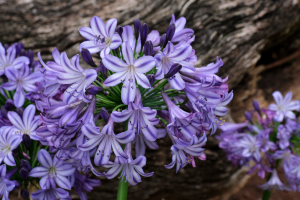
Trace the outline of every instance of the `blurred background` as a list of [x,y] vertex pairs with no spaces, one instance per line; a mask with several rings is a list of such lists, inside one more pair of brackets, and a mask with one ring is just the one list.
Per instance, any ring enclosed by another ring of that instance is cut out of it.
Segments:
[[[51,53],[55,46],[60,51],[66,51],[69,57],[79,53],[78,49],[79,45],[84,39],[78,32],[79,27],[88,26],[91,17],[98,16],[105,21],[111,18],[118,18],[118,25],[133,24],[134,19],[138,18],[143,22],[148,24],[151,30],[156,29],[162,33],[166,32],[172,13],[177,17],[184,16],[187,20],[187,27],[194,29],[196,37],[193,47],[198,57],[196,67],[200,67],[215,61],[217,55],[223,59],[224,64],[219,74],[223,77],[229,76],[229,88],[234,90],[234,98],[230,105],[230,112],[225,120],[239,122],[244,120],[244,111],[252,108],[252,99],[257,99],[263,107],[273,102],[272,91],[279,90],[284,94],[288,91],[293,91],[295,99],[300,99],[300,6],[299,0],[201,0],[0,0],[0,42],[9,44],[21,41],[27,49],[32,49],[35,54],[41,51],[44,61],[52,59]],[[156,200],[206,199],[213,200],[257,200],[261,198],[262,192],[257,186],[265,181],[255,176],[251,177],[245,174],[245,169],[234,168],[219,148],[216,140],[211,135],[206,146],[207,161],[196,161],[197,168],[187,167],[176,174],[174,169],[170,170],[165,169],[164,165],[171,162],[170,150],[171,142],[167,140],[159,140],[160,149],[156,151],[147,150],[146,156],[148,160],[145,172],[155,171],[154,175],[150,178],[144,178],[142,183],[129,188],[129,199]],[[98,189],[89,194],[89,199],[115,199],[118,179],[108,180],[101,178],[102,184]],[[293,200],[300,199],[300,194],[292,192],[276,192],[272,194],[272,200],[288,199]]]

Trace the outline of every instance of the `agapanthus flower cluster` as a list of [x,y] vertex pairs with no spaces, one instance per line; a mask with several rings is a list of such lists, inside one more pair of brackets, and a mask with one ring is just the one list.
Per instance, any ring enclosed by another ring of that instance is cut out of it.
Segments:
[[[79,55],[69,56],[55,48],[52,53],[53,61],[44,62],[39,52],[38,54],[39,62],[33,61],[33,54],[31,50],[26,51],[21,43],[5,46],[0,45],[0,71],[1,75],[0,96],[0,157],[2,169],[0,182],[2,199],[8,199],[8,193],[14,189],[18,189],[23,198],[42,199],[72,199],[68,192],[73,187],[80,199],[87,200],[87,194],[101,183],[95,176],[105,176],[109,179],[119,177],[121,181],[134,185],[142,181],[140,176],[149,177],[155,172],[145,173],[143,169],[147,160],[146,148],[159,149],[157,140],[166,137],[171,138],[170,155],[170,164],[166,163],[165,167],[171,170],[176,164],[176,172],[189,164],[196,168],[195,159],[205,160],[204,146],[207,139],[207,134],[213,134],[224,121],[220,117],[224,116],[228,110],[225,106],[232,100],[234,94],[228,91],[227,78],[222,78],[216,75],[223,62],[218,56],[216,62],[200,68],[193,67],[197,59],[191,44],[195,38],[193,29],[185,28],[186,20],[183,16],[176,20],[173,14],[167,33],[161,34],[155,30],[150,31],[148,25],[137,19],[134,23],[134,28],[128,25],[123,27],[117,25],[117,19],[110,19],[105,23],[98,17],[93,17],[90,22],[90,26],[80,28],[79,33],[87,40],[80,45],[79,50],[85,64],[81,64]],[[5,174],[6,167],[14,172],[14,176]],[[36,192],[29,194],[29,187],[36,187]],[[108,169],[100,171],[100,166]]]
[[[300,191],[300,112],[300,101],[296,100],[292,100],[292,92],[289,92],[283,97],[279,91],[275,91],[273,95],[275,103],[270,104],[267,109],[261,108],[256,100],[253,102],[254,110],[245,112],[246,121],[242,123],[224,123],[221,128],[222,132],[218,137],[220,148],[224,149],[228,158],[235,166],[245,166],[249,167],[248,173],[251,174],[257,171],[258,176],[266,179],[266,183],[258,186],[264,190],[278,189],[279,190],[289,190]],[[278,171],[281,167],[288,184],[283,183],[278,176]]]

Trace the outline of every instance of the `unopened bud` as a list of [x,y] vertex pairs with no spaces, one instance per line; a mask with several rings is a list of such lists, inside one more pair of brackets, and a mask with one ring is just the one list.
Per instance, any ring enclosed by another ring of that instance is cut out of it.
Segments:
[[86,88],[86,92],[89,94],[95,95],[103,91],[103,88],[99,86],[91,85]]
[[81,51],[81,53],[82,57],[86,63],[93,67],[96,67],[97,66],[94,62],[91,55],[90,51],[87,49],[83,48]]
[[135,35],[136,41],[138,39],[141,27],[141,23],[139,19],[135,19],[134,24]]
[[31,140],[29,135],[27,134],[23,134],[22,139],[23,139],[22,143],[24,144],[27,149],[31,148],[30,147],[30,144]]
[[167,78],[173,77],[173,76],[181,70],[182,66],[182,65],[175,63],[177,64],[173,64],[170,69],[168,73],[167,74],[166,73],[164,77]]

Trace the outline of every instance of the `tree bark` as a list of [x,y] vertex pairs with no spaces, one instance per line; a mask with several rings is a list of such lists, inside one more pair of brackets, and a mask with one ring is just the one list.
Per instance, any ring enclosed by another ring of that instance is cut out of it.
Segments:
[[[88,26],[91,16],[100,16],[105,22],[110,18],[117,18],[119,25],[133,24],[134,19],[138,18],[149,25],[150,30],[158,29],[160,33],[166,32],[172,14],[175,13],[176,17],[185,16],[187,20],[187,27],[194,29],[196,38],[195,42],[192,44],[198,57],[196,68],[215,61],[216,56],[222,57],[224,64],[220,71],[221,77],[230,76],[228,81],[230,88],[237,88],[240,94],[244,94],[240,83],[246,82],[245,75],[252,74],[252,82],[262,71],[257,70],[257,64],[264,52],[293,39],[300,34],[300,6],[297,0],[279,0],[275,1],[265,0],[196,0],[84,0],[0,0],[0,42],[7,43],[22,41],[25,47],[32,50],[36,53],[41,51],[43,59],[52,60],[51,53],[55,46],[60,51],[66,51],[69,56],[77,54],[79,45],[84,39],[78,32],[79,27]],[[197,168],[187,167],[175,175],[175,169],[168,170],[163,166],[171,162],[171,155],[170,151],[171,141],[164,139],[159,140],[160,150],[147,150],[146,156],[148,159],[145,172],[155,172],[151,178],[143,178],[143,182],[133,187],[129,187],[129,199],[227,199],[243,185],[248,178],[245,174],[243,169],[234,168],[227,160],[222,150],[218,149],[218,142],[210,136],[206,147],[207,161],[196,161]],[[89,194],[89,199],[115,199],[118,183],[118,179],[110,180],[102,178],[102,185]],[[238,106],[231,105],[232,109],[239,110]],[[248,90],[253,89],[247,82]],[[261,64],[258,69],[265,68]],[[246,98],[252,95],[247,93]]]

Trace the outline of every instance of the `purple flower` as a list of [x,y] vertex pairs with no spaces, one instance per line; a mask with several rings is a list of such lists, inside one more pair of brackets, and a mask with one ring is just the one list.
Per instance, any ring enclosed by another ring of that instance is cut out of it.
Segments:
[[0,164],[2,161],[6,164],[10,166],[14,166],[16,165],[14,157],[12,153],[13,150],[17,148],[20,143],[21,143],[22,139],[19,135],[13,134],[13,127],[4,127],[0,128]]
[[64,176],[69,176],[75,172],[75,168],[70,164],[64,164],[64,162],[56,157],[53,159],[47,151],[43,149],[41,149],[38,153],[37,158],[38,156],[38,160],[41,165],[32,169],[29,174],[29,176],[34,177],[42,177],[40,181],[40,185],[41,185],[43,189],[43,185],[47,184],[48,177],[49,178],[53,178],[57,185],[65,189],[71,189],[71,184],[67,178]]
[[30,62],[28,58],[24,56],[21,56],[16,58],[16,46],[14,45],[10,46],[6,51],[5,49],[2,45],[2,43],[0,43],[0,76],[7,72],[5,72],[5,70],[7,67],[11,67],[15,69],[18,69],[22,67],[24,63],[25,64],[28,65]]
[[24,64],[22,65],[20,70],[15,69],[17,68],[12,67],[8,67],[5,69],[5,73],[9,80],[10,81],[5,83],[1,86],[5,89],[10,91],[15,90],[17,90],[16,91],[13,97],[15,106],[19,108],[19,107],[24,106],[23,105],[25,101],[25,91],[30,92],[37,92],[37,87],[34,83],[42,81],[43,78],[41,73],[40,72],[36,72],[30,73],[30,69],[29,69],[28,65]]
[[67,103],[68,104],[75,102],[78,98],[82,96],[84,101],[86,102],[90,102],[90,99],[85,95],[85,91],[86,87],[92,83],[96,78],[97,74],[96,70],[92,69],[89,69],[83,70],[79,63],[79,56],[75,55],[70,61],[67,56],[65,52],[64,51],[61,55],[61,65],[63,69],[64,69],[66,73],[59,73],[57,76],[57,82],[61,84],[70,84],[70,85],[65,91],[63,95],[63,101]]
[[154,126],[160,121],[154,117],[156,117],[157,111],[151,109],[147,107],[143,107],[141,99],[141,95],[139,90],[137,90],[137,94],[134,103],[130,103],[128,106],[128,110],[124,110],[121,112],[113,111],[111,115],[111,119],[115,122],[119,122],[118,123],[126,121],[128,118],[128,130],[133,130],[137,135],[136,137],[140,136],[138,140],[136,140],[136,154],[137,156],[145,154],[145,143],[148,144],[150,143],[150,147],[156,146],[158,145],[154,142],[158,136],[158,130]]
[[9,111],[8,113],[8,117],[10,121],[13,125],[15,129],[15,133],[20,135],[27,134],[29,135],[31,139],[35,140],[39,140],[39,138],[36,134],[36,129],[37,129],[40,117],[41,116],[35,116],[36,109],[34,105],[30,104],[32,105],[27,106],[23,113],[23,117],[21,118],[17,113],[13,111]]
[[282,149],[286,149],[290,144],[289,140],[291,136],[291,132],[290,132],[286,129],[284,125],[283,126],[282,124],[278,126],[277,131],[278,129],[277,138],[279,139],[278,143],[280,148]]
[[133,102],[136,95],[136,83],[144,88],[150,88],[151,86],[147,78],[144,73],[148,72],[153,68],[155,64],[155,59],[151,56],[144,56],[136,60],[134,58],[133,52],[128,42],[124,42],[122,45],[122,52],[126,63],[114,56],[108,55],[103,59],[103,63],[105,67],[112,71],[117,73],[110,76],[105,80],[104,84],[107,86],[114,86],[122,82],[123,84],[122,88],[121,93],[122,102],[127,105],[131,102]]
[[185,166],[192,161],[193,157],[200,157],[204,151],[204,148],[202,148],[205,144],[207,140],[206,135],[207,134],[203,134],[199,139],[194,135],[190,141],[191,142],[186,142],[180,139],[176,139],[175,137],[172,137],[175,144],[171,147],[172,155],[172,162],[169,164],[164,166],[168,169],[169,169],[173,168],[176,163],[176,173]]
[[94,148],[98,145],[100,145],[99,146],[95,154],[94,161],[97,166],[100,166],[108,163],[110,159],[112,148],[116,156],[120,156],[126,159],[127,159],[127,156],[122,149],[122,148],[119,143],[121,143],[125,144],[131,142],[134,138],[135,136],[134,131],[130,130],[120,133],[116,135],[115,134],[113,130],[113,122],[111,118],[107,123],[103,128],[101,132],[100,133],[99,129],[88,124],[86,124],[82,127],[82,131],[89,139],[87,142],[82,145],[79,146],[79,150],[84,151],[88,151]]
[[[169,42],[165,48],[164,47],[163,52],[158,53],[154,56],[156,62],[155,62],[157,70],[156,77],[157,80],[164,78],[164,75],[168,73],[169,72],[172,65],[176,63],[182,65],[181,71],[190,72],[194,72],[195,70],[193,65],[185,61],[184,60],[190,55],[192,51],[192,47],[187,43],[179,44],[175,46],[170,42]],[[184,82],[182,78],[179,73],[176,73],[175,75],[168,79],[169,82],[173,89],[182,90],[185,86]]]
[[51,178],[47,178],[44,185],[42,186],[41,184],[41,189],[36,192],[31,194],[32,199],[39,200],[48,200],[52,199],[69,200],[70,198],[69,193],[66,191],[60,188],[56,188],[55,181]]
[[9,192],[11,192],[17,185],[17,183],[18,182],[9,180],[12,175],[15,171],[14,169],[7,173],[6,172],[6,165],[5,164],[1,165],[0,166],[0,195],[2,198],[2,200],[9,200],[9,196],[8,198]]
[[276,150],[277,148],[275,144],[271,141],[269,141],[269,136],[272,129],[266,129],[260,130],[258,127],[254,126],[253,125],[252,130],[258,133],[257,138],[258,145],[260,146],[260,150],[263,152],[267,152],[269,150]]
[[175,17],[173,13],[171,19],[170,24],[174,23],[176,27],[174,36],[173,36],[171,41],[174,42],[180,42],[180,41],[185,39],[185,38],[190,36],[194,34],[194,32],[193,30],[188,28],[184,28],[186,23],[186,19],[183,17],[181,17],[175,21]]
[[94,186],[95,187],[100,186],[101,183],[100,180],[95,179],[91,179],[89,175],[88,174],[84,174],[77,172],[74,173],[74,174],[69,177],[69,179],[72,185],[74,186],[75,190],[75,191],[79,196],[81,200],[87,200],[87,197],[86,192],[91,192]]
[[253,136],[249,134],[245,134],[239,141],[239,142],[237,145],[242,149],[242,153],[241,153],[243,157],[251,158],[253,157],[256,161],[260,161],[261,157],[259,149],[260,145],[257,136]]
[[66,73],[66,72],[61,65],[61,55],[57,48],[54,48],[53,52],[52,50],[52,55],[54,59],[54,63],[53,61],[49,61],[46,63],[43,62],[40,52],[38,53],[38,57],[41,64],[43,65],[44,69],[42,72],[44,76],[44,81],[43,86],[44,84],[45,89],[43,92],[44,95],[48,97],[48,96],[52,96],[55,95],[59,88],[61,84],[60,85],[57,81],[57,77],[59,73]]
[[268,182],[264,184],[259,186],[261,188],[264,190],[278,189],[279,190],[291,190],[288,186],[284,185],[280,180],[277,173],[276,169],[273,169],[272,175]]
[[122,41],[122,40],[119,34],[115,32],[115,31],[117,24],[117,20],[115,19],[110,19],[105,25],[101,18],[95,16],[91,18],[90,23],[90,27],[83,27],[79,29],[80,34],[88,40],[80,44],[79,49],[80,52],[83,48],[89,49],[90,53],[94,53],[101,52],[100,54],[102,58],[109,54],[111,50],[111,49],[115,49],[119,47],[121,45]]
[[274,99],[276,103],[277,104],[273,104],[269,105],[269,109],[276,112],[276,114],[273,119],[278,122],[282,122],[284,118],[284,117],[292,119],[295,119],[296,116],[295,115],[292,111],[300,109],[300,103],[298,100],[292,101],[291,102],[292,96],[292,92],[288,92],[284,98],[283,98],[282,94],[278,91],[275,91],[273,94]]
[[153,172],[149,173],[144,173],[143,169],[142,169],[146,164],[146,158],[145,156],[141,156],[137,157],[134,161],[131,155],[131,144],[127,144],[125,150],[126,154],[128,155],[128,159],[124,159],[123,157],[116,157],[114,162],[109,161],[109,163],[105,165],[103,166],[107,168],[112,168],[106,173],[105,174],[108,179],[111,179],[118,175],[121,171],[122,169],[122,172],[120,176],[121,180],[125,179],[125,182],[127,182],[132,185],[136,185],[137,183],[142,182],[140,175],[144,176],[145,177],[149,177],[153,175]]

